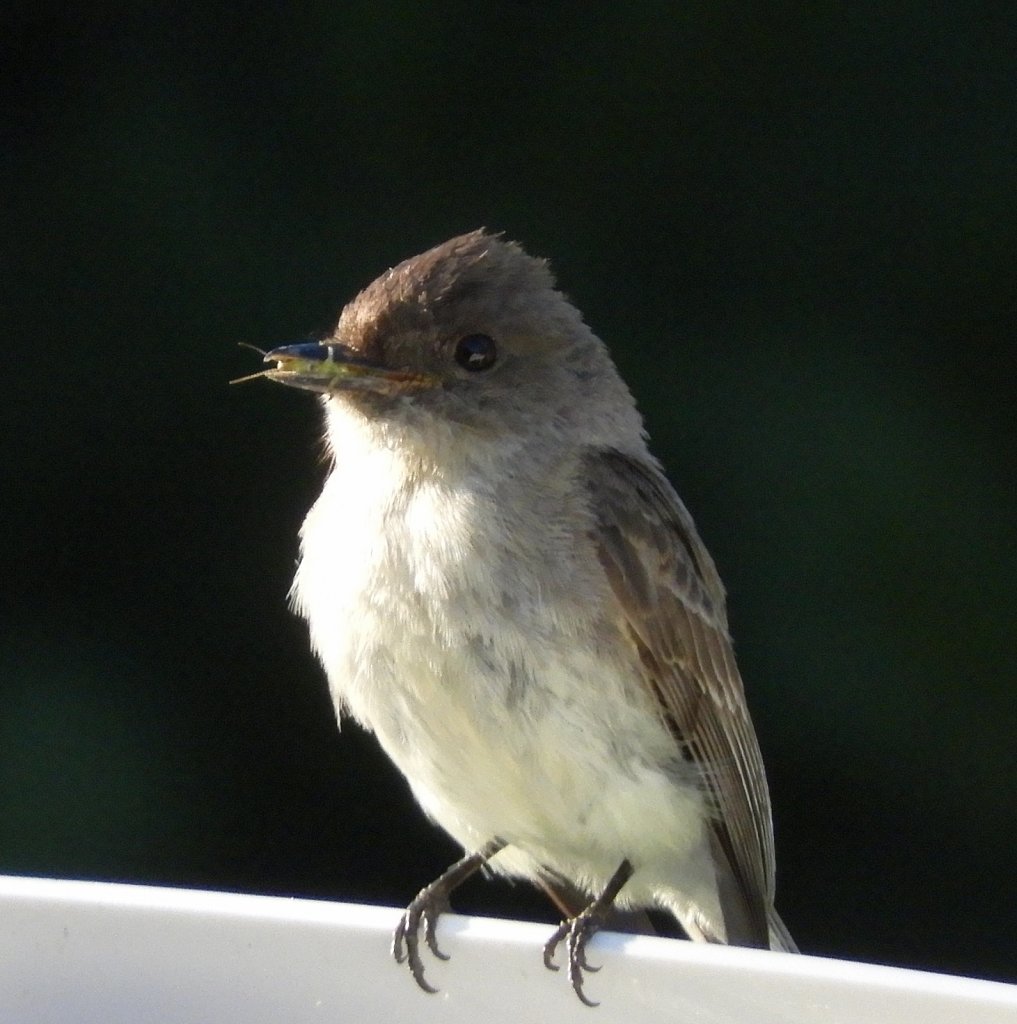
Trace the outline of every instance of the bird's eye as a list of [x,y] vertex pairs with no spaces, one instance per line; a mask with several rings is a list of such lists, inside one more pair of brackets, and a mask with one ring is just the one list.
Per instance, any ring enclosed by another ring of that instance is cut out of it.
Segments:
[[471,334],[460,339],[456,345],[455,356],[457,363],[465,369],[471,371],[482,371],[491,367],[497,359],[497,352],[494,340],[489,336],[482,334]]

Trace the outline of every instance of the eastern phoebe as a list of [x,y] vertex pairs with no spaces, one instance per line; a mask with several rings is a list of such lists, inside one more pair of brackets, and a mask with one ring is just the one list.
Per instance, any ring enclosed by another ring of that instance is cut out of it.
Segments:
[[548,967],[563,942],[572,986],[584,1001],[585,944],[612,907],[664,908],[692,939],[794,951],[794,944],[774,908],[774,851],[767,781],[728,634],[723,586],[688,512],[649,452],[641,418],[605,347],[559,290],[546,263],[481,230],[446,242],[389,270],[349,303],[328,339],[267,352],[265,377],[321,394],[332,469],[301,530],[301,558],[292,589],[293,606],[306,619],[337,708],[370,729],[406,778],[422,809],[464,847],[466,856],[411,902],[395,934],[394,951],[427,991],[419,938],[439,957],[434,927],[453,887],[480,868],[538,882],[569,914],[544,948]]

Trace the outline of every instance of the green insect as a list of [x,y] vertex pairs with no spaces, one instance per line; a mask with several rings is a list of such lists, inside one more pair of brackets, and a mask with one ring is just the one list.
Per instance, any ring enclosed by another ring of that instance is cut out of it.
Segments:
[[234,379],[229,383],[239,383],[263,377],[296,388],[326,394],[338,391],[361,391],[394,396],[440,386],[442,382],[436,375],[407,368],[389,366],[363,358],[358,352],[337,342],[308,342],[279,347],[268,351],[243,343],[239,343],[260,353],[266,363],[274,363],[275,367]]
[[252,349],[262,355],[265,362],[275,362],[274,367],[231,380],[231,385],[260,378],[266,378],[289,386],[326,393],[338,386],[349,383],[350,379],[364,376],[370,369],[366,362],[352,358],[337,345],[317,342],[301,343],[279,347],[269,351],[241,342],[240,346]]

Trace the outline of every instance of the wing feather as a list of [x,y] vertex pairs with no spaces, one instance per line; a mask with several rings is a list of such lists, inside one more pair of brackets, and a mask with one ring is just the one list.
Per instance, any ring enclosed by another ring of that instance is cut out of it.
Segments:
[[659,703],[660,710],[684,756],[699,769],[703,786],[715,809],[715,844],[725,857],[744,905],[739,912],[748,922],[748,942],[769,946],[767,916],[772,910],[774,883],[774,854],[770,805],[762,760],[728,634],[723,586],[690,516],[664,475],[652,464],[610,449],[590,452],[584,467],[589,484],[595,546],[616,601],[620,627],[633,644],[645,683]]

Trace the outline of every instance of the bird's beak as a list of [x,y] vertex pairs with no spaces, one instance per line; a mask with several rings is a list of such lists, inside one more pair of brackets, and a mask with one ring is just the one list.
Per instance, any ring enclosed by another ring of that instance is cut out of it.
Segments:
[[440,382],[437,377],[429,374],[393,369],[364,358],[348,347],[336,342],[312,342],[287,345],[273,349],[264,354],[264,363],[274,363],[276,367],[239,379],[246,380],[256,377],[264,377],[289,386],[325,394],[341,391],[361,390],[389,394],[395,394],[435,387]]

